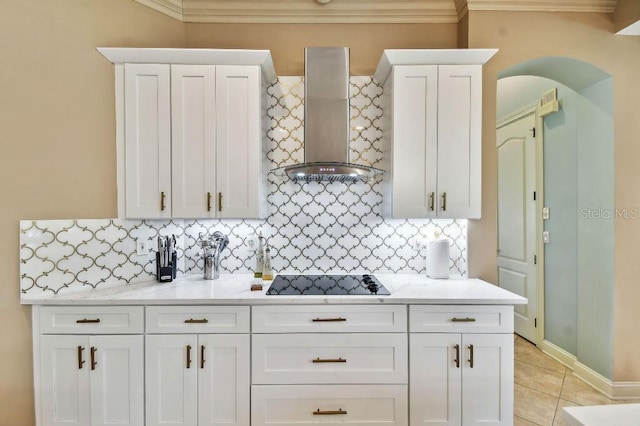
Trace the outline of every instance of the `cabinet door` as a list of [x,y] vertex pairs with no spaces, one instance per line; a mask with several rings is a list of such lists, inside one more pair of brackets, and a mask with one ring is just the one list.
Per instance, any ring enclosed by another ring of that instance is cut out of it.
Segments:
[[513,380],[514,372],[513,349],[513,334],[463,334],[462,343],[464,356],[462,388],[463,412],[463,425],[467,426],[482,425],[505,426],[512,425],[513,419]]
[[90,386],[89,337],[73,335],[45,335],[40,337],[40,374],[41,378],[40,387],[42,426],[67,426],[71,425],[86,426],[91,424],[90,395]]
[[197,335],[147,335],[145,342],[146,408],[146,426],[169,425],[197,426],[198,419],[197,394],[198,369],[197,358]]
[[462,417],[461,412],[462,408],[461,393],[462,362],[461,335],[457,334],[410,334],[410,422],[411,426],[424,425],[435,425],[458,426],[465,423],[461,423]]
[[172,216],[180,218],[196,218],[215,217],[215,193],[216,189],[215,174],[216,167],[215,138],[215,65],[171,65],[172,175]]
[[123,425],[132,426],[144,426],[144,384],[143,361],[143,335],[134,335],[124,336],[91,336],[90,341],[88,364],[91,375],[91,426]]
[[449,218],[481,218],[481,130],[482,86],[482,65],[443,65],[438,67],[438,132],[437,205],[438,216]]
[[249,334],[228,335],[222,334],[214,335],[198,335],[198,368],[199,372],[198,385],[198,426],[228,425],[249,426],[250,422],[250,386],[249,373],[250,369]]
[[392,204],[392,213],[393,217],[412,218],[436,217],[436,186],[438,143],[437,123],[438,119],[438,66],[424,65],[422,66],[394,66],[393,71],[393,128],[391,144],[392,160],[392,183],[393,187]]
[[171,154],[170,107],[170,66],[161,64],[125,64],[125,213],[127,218],[167,218],[171,216],[171,169],[170,158]]
[[217,172],[217,188],[218,194],[216,202],[219,218],[257,218],[261,216],[260,190],[262,145],[261,140],[261,113],[260,68],[252,66],[216,66],[216,80]]

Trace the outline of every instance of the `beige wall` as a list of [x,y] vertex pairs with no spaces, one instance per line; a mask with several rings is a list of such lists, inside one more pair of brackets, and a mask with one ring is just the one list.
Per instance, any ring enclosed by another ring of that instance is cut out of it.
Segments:
[[616,6],[614,14],[615,30],[618,31],[639,20],[640,20],[640,2],[637,0],[617,0]]
[[2,0],[0,4],[0,51],[2,55],[0,74],[0,201],[0,268],[3,278],[0,284],[0,425],[27,426],[34,424],[30,308],[19,305],[18,221],[22,219],[93,218],[112,217],[116,215],[114,102],[114,67],[94,49],[98,46],[183,46],[185,35],[181,24],[128,0]]
[[[469,48],[495,47],[501,50],[487,65],[484,72],[483,161],[483,218],[479,221],[472,221],[469,227],[469,273],[495,282],[496,268],[496,201],[495,98],[497,76],[499,72],[521,62],[543,56],[566,56],[590,62],[614,77],[615,187],[616,208],[640,208],[640,166],[640,121],[637,117],[637,101],[640,97],[640,87],[637,83],[637,72],[640,68],[640,37],[617,36],[613,34],[614,25],[610,16],[602,14],[567,14],[500,12],[471,12],[469,20]],[[615,295],[613,380],[618,381],[640,381],[640,363],[637,358],[640,351],[640,308],[640,287],[637,283],[640,276],[640,220],[618,219],[615,224]]]
[[457,26],[453,24],[387,24],[383,25],[361,24],[310,24],[306,25],[244,24],[187,24],[187,46],[192,47],[270,49],[278,75],[304,75],[304,46],[343,46],[350,47],[350,70],[352,75],[373,75],[383,50],[394,48],[455,48],[457,44]]

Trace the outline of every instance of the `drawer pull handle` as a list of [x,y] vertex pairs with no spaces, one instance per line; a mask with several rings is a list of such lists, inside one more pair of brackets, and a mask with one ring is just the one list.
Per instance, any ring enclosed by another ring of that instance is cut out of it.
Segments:
[[450,320],[453,322],[476,322],[476,319],[474,318],[464,317],[466,318],[459,318],[455,317]]
[[204,324],[208,323],[208,319],[204,318],[202,319],[189,319],[184,321],[185,323],[190,324]]
[[347,360],[340,357],[341,358],[333,359],[322,359],[318,357],[318,358],[312,360],[313,363],[345,363],[348,361]]
[[313,412],[313,415],[346,415],[347,411],[341,409],[341,408],[338,410],[328,410],[322,411],[319,409]]
[[93,347],[92,346],[90,350],[91,364],[91,369],[92,371],[95,370],[97,364],[96,357],[97,348]]
[[337,318],[316,318],[312,319],[312,322],[345,322],[348,320],[345,318],[339,317]]
[[471,369],[472,367],[473,369],[474,359],[474,349],[473,344],[472,344],[468,346],[470,354],[470,357],[468,361]]
[[78,365],[78,369],[82,369],[83,367],[83,365],[86,361],[83,360],[83,354],[84,348],[80,346],[77,347]]
[[100,319],[88,319],[84,318],[86,319],[81,319],[76,321],[76,323],[81,324],[96,323],[100,323]]
[[186,368],[189,369],[190,369],[191,363],[192,362],[191,357],[191,351],[192,347],[191,345],[187,345],[186,348]]
[[201,345],[200,358],[200,368],[203,369],[204,369],[205,359],[205,346],[203,345]]
[[456,355],[454,360],[456,365],[456,368],[460,368],[460,347],[457,343],[456,345],[454,345]]

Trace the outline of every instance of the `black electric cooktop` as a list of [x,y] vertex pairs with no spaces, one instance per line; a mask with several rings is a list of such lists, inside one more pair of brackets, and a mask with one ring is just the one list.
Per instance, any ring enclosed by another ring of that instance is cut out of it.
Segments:
[[389,291],[372,275],[302,275],[277,275],[274,279],[266,294],[269,295],[390,295]]

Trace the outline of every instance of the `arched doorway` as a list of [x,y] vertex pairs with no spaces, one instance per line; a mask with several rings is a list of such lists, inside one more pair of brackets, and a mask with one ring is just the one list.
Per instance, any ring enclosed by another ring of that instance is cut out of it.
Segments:
[[[560,107],[558,112],[536,119],[536,136],[537,152],[534,190],[536,194],[533,213],[519,222],[523,230],[534,221],[533,231],[523,235],[522,241],[536,240],[527,254],[535,257],[533,284],[524,276],[518,283],[522,288],[537,284],[533,315],[538,327],[535,337],[527,338],[558,357],[572,358],[607,377],[611,377],[613,344],[613,256],[614,220],[616,215],[633,213],[614,209],[613,79],[607,73],[587,63],[566,57],[542,57],[514,66],[500,73],[497,88],[497,112],[498,122],[518,111],[537,106],[543,93],[556,88]],[[501,216],[523,214],[516,210],[509,210],[499,199],[498,244],[501,250]],[[523,198],[532,202],[533,195],[525,187]],[[543,208],[548,208],[548,219],[543,219]],[[543,232],[548,234],[547,243],[543,242]],[[498,165],[500,175],[500,155]]]

